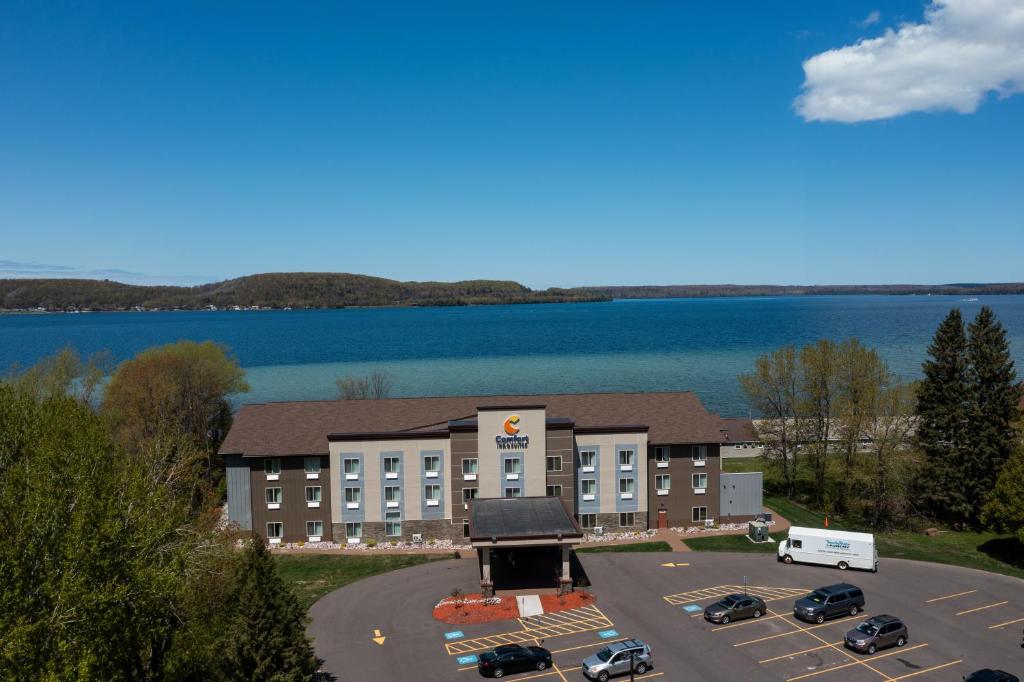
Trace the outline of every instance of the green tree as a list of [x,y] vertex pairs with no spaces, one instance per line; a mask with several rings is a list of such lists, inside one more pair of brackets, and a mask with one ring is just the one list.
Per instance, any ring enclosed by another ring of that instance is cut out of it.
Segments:
[[4,519],[5,537],[0,546],[0,574],[5,584],[0,592],[0,675],[9,679],[132,680],[157,677],[165,651],[182,618],[175,606],[186,583],[182,575],[204,555],[196,549],[215,539],[193,527],[190,508],[165,488],[153,485],[139,470],[117,454],[101,419],[78,401],[65,396],[37,402],[33,396],[9,386],[0,386],[0,518]]
[[69,346],[54,354],[41,359],[35,364],[23,370],[14,367],[4,382],[17,387],[19,391],[26,393],[37,401],[71,396],[86,404],[91,404],[96,396],[96,392],[111,369],[111,354],[105,351],[94,354],[83,360],[77,351]]
[[999,532],[1013,532],[1021,543],[1024,543],[1024,446],[1019,446],[1004,466],[998,477],[983,511],[982,521]]
[[981,512],[1001,470],[1015,449],[1018,435],[1013,424],[1019,417],[1020,392],[1005,330],[989,307],[984,306],[968,328],[967,355],[969,363],[968,378],[970,405],[967,417],[967,450],[964,457],[961,482],[968,503],[967,522],[976,527],[981,524]]
[[229,396],[248,390],[243,371],[224,346],[211,342],[180,341],[175,343],[146,350],[118,366],[106,389],[101,411],[109,420],[114,438],[130,452],[142,452],[153,442],[186,439],[206,452],[206,477],[215,482],[221,468],[216,451],[230,427],[232,417]]
[[230,601],[232,611],[223,653],[229,679],[245,680],[256,682],[297,682],[310,679],[320,665],[305,634],[305,614],[296,597],[281,580],[272,557],[257,536],[245,550],[236,587]]
[[918,417],[916,436],[923,459],[918,481],[920,496],[925,508],[933,517],[956,522],[966,521],[970,515],[970,506],[961,481],[971,402],[967,342],[962,318],[959,309],[953,309],[940,324],[928,349],[928,358],[922,365],[924,378],[918,383],[916,412]]

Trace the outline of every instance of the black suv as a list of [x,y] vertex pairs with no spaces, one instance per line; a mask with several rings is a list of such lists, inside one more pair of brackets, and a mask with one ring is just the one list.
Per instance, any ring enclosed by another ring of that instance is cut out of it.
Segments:
[[794,602],[793,615],[799,619],[820,624],[827,619],[844,615],[854,616],[865,607],[865,601],[863,592],[855,586],[847,583],[842,583],[819,588]]
[[500,678],[509,673],[520,672],[531,670],[542,671],[552,665],[551,653],[547,649],[537,646],[503,645],[481,655],[478,662],[478,669],[482,676]]

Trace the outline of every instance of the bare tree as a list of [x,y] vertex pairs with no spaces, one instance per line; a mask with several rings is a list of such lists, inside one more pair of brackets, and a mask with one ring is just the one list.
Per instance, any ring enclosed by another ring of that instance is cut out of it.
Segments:
[[793,497],[796,493],[799,445],[801,438],[802,422],[798,409],[799,372],[796,349],[791,345],[757,358],[753,372],[740,375],[740,383],[751,405],[763,417],[758,426],[759,436],[765,445],[764,454],[766,461],[780,466],[787,497]]
[[353,400],[374,399],[384,399],[390,396],[394,383],[393,377],[389,373],[379,370],[375,370],[368,375],[361,377],[346,376],[336,381],[337,390],[339,399]]

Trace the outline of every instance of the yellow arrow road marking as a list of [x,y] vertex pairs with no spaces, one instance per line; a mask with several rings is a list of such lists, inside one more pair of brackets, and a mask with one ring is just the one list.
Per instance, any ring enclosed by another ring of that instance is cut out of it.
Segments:
[[669,562],[660,564],[663,567],[687,567],[691,564],[687,563],[682,563]]
[[386,637],[381,635],[381,631],[378,629],[374,629],[374,636],[371,640],[379,645],[383,645],[384,641],[385,641]]

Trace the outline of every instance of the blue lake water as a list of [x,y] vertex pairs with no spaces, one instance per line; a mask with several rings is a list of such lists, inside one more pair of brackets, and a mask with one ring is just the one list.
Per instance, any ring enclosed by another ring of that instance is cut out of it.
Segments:
[[736,378],[760,354],[790,343],[800,345],[822,338],[857,338],[878,349],[896,373],[915,378],[936,325],[952,307],[959,307],[969,320],[984,305],[990,305],[1007,328],[1016,365],[1024,365],[1024,296],[991,296],[972,301],[943,296],[842,296],[832,297],[726,298],[618,301],[605,303],[426,308],[396,308],[301,311],[108,313],[26,315],[0,315],[0,368],[28,364],[69,344],[85,354],[107,348],[120,360],[148,347],[181,339],[214,340],[228,345],[245,368],[252,388],[239,402],[333,398],[335,378],[382,369],[394,374],[396,396],[604,391],[695,390],[709,408],[725,414],[746,415],[747,407]]

